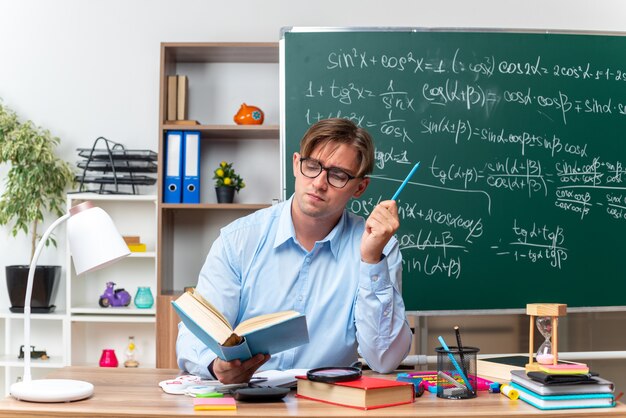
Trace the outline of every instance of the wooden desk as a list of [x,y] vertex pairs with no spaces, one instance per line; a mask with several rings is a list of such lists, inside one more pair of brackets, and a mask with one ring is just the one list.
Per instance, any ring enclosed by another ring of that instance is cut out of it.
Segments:
[[178,376],[178,369],[110,369],[90,367],[68,367],[51,373],[49,378],[65,378],[85,380],[95,384],[95,394],[89,399],[72,403],[42,404],[17,401],[11,397],[0,400],[0,417],[169,417],[176,416],[197,417],[201,416],[220,417],[274,417],[294,416],[303,417],[419,417],[456,418],[461,416],[482,417],[506,416],[511,417],[572,417],[626,417],[626,406],[620,403],[614,408],[566,410],[549,412],[539,410],[521,401],[511,401],[503,395],[480,392],[477,398],[470,400],[445,400],[437,398],[434,394],[426,393],[412,404],[364,411],[295,398],[292,392],[283,402],[262,404],[238,402],[236,411],[217,411],[193,412],[192,398],[182,395],[171,395],[164,393],[158,385],[160,381]]

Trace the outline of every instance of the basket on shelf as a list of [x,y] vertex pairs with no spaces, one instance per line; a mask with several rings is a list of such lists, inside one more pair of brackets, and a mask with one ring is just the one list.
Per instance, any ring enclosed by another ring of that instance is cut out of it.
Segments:
[[[148,186],[156,184],[156,177],[148,175],[146,173],[157,173],[157,153],[150,150],[133,150],[127,149],[121,144],[102,137],[98,137],[91,148],[77,148],[78,155],[84,159],[77,162],[77,166],[82,170],[82,175],[78,175],[75,179],[79,184],[78,192],[93,192],[101,194],[139,194],[137,186]],[[105,148],[96,148],[100,141],[104,142]],[[96,188],[88,189],[88,184],[96,184]]]

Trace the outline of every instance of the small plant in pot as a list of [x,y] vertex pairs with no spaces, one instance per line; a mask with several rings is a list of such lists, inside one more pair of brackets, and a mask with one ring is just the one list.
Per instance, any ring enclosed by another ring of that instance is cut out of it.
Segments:
[[[69,164],[58,157],[55,153],[55,148],[59,143],[59,138],[52,136],[50,132],[34,125],[31,121],[20,122],[16,114],[0,102],[0,164],[9,164],[9,170],[4,185],[4,190],[0,198],[0,226],[9,225],[12,236],[16,236],[22,232],[30,237],[31,249],[29,263],[32,258],[41,233],[40,226],[44,219],[44,214],[63,215],[65,211],[65,189],[72,183],[74,175]],[[61,270],[61,266],[37,266],[35,274],[31,303],[32,312],[50,312],[55,308],[52,304],[58,284]],[[12,312],[23,312],[25,294],[29,265],[20,265],[6,266],[6,277]],[[46,243],[56,245],[54,238],[50,237]]]
[[232,166],[234,164],[222,161],[214,172],[215,186],[218,203],[232,203],[233,201],[235,192],[240,192],[238,191],[246,186],[241,176],[237,174]]

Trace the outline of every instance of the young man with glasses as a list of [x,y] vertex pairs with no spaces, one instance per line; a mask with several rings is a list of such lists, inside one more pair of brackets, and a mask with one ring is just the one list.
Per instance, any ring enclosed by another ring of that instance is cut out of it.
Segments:
[[217,378],[223,383],[247,382],[258,368],[269,369],[311,368],[329,366],[348,366],[361,355],[372,369],[379,372],[392,372],[410,350],[411,332],[406,321],[401,289],[402,260],[397,240],[392,236],[400,226],[396,202],[388,200],[379,203],[366,220],[345,210],[348,201],[363,194],[368,186],[374,163],[374,145],[367,131],[344,119],[327,119],[312,125],[301,140],[300,151],[293,155],[293,172],[295,179],[295,194],[286,201],[237,220],[225,227],[211,248],[201,272],[196,290],[217,307],[233,325],[256,315],[287,310],[294,310],[306,314],[310,343],[272,356],[259,354],[246,361],[223,361],[207,348],[181,323],[177,344],[178,363],[181,369],[206,378]]

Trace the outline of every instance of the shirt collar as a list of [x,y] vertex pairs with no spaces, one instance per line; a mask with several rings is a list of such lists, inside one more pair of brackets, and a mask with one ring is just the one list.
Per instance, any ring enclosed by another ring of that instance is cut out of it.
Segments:
[[[279,223],[274,243],[274,249],[291,240],[296,243],[295,231],[291,214],[291,207],[293,203],[293,194],[285,203],[282,208],[279,219]],[[321,243],[329,242],[330,249],[334,257],[337,258],[340,248],[342,233],[347,221],[347,211],[344,209],[342,216],[337,224],[325,238],[320,241]]]

